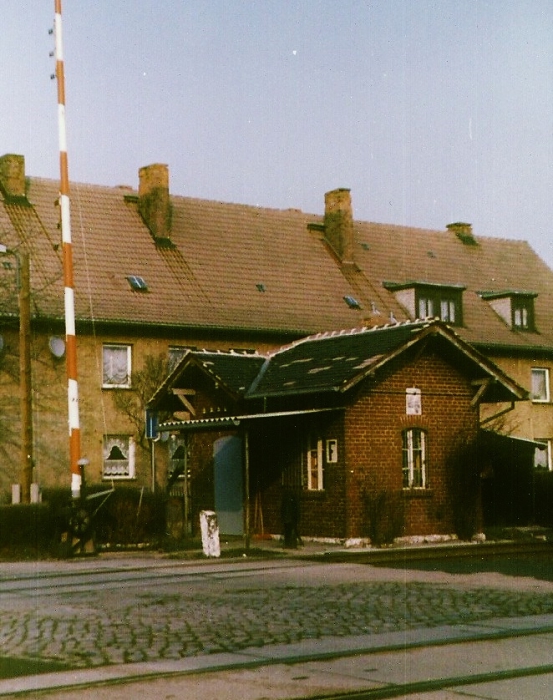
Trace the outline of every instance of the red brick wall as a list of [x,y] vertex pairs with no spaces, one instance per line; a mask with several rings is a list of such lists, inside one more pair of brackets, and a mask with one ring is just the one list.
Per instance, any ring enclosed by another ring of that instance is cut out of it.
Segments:
[[[405,513],[404,535],[451,534],[455,528],[451,486],[452,454],[457,446],[477,435],[477,411],[469,405],[474,392],[469,380],[456,367],[434,352],[428,352],[421,356],[404,357],[388,366],[378,383],[367,380],[346,412],[345,420],[347,436],[346,472],[347,476],[347,534],[351,537],[359,536],[366,532],[367,524],[365,494],[377,494],[384,491],[402,494]],[[426,460],[427,488],[423,490],[404,490],[402,486],[402,431],[410,427],[421,427],[427,431]],[[422,416],[406,416],[406,391],[408,387],[420,388],[422,396]]]

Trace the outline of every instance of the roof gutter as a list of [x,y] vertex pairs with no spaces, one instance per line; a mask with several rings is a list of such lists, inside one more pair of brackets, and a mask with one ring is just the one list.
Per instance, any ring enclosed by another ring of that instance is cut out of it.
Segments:
[[287,411],[252,414],[243,414],[239,415],[213,418],[184,421],[166,421],[159,424],[158,428],[159,432],[180,431],[197,431],[209,429],[234,428],[239,427],[243,422],[267,418],[282,418],[315,414],[343,410],[343,407],[332,407],[334,408],[311,409]]

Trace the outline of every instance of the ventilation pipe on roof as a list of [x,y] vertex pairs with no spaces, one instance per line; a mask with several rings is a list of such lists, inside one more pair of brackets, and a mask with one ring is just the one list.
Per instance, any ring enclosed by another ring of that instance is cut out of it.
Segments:
[[156,242],[162,244],[170,244],[171,224],[171,216],[172,212],[169,191],[169,173],[168,166],[163,164],[154,164],[140,168],[139,175],[138,208],[139,212],[150,231]]
[[26,196],[25,175],[25,165],[24,156],[13,154],[6,154],[0,158],[0,186],[5,196],[9,198],[21,198]]
[[343,263],[352,263],[354,259],[354,244],[353,219],[351,197],[349,189],[341,188],[325,193],[325,215],[324,219],[325,231],[325,239],[335,252]]

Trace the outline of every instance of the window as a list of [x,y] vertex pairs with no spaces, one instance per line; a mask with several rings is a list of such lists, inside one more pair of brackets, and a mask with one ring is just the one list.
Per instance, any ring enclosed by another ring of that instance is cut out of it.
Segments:
[[545,368],[532,368],[531,373],[531,398],[533,402],[541,402],[546,403],[550,401],[549,376],[549,369]]
[[540,446],[535,448],[534,461],[534,467],[543,469],[552,470],[551,439],[536,439],[535,442],[540,443]]
[[434,299],[424,296],[420,296],[418,300],[418,317],[422,319],[425,318],[434,317]]
[[442,290],[433,290],[432,292],[426,291],[420,291],[418,295],[418,317],[421,318],[437,317],[444,322],[451,324],[457,324],[457,320],[460,315],[460,300],[451,296],[447,296]]
[[132,290],[135,291],[139,291],[143,292],[148,291],[148,286],[144,278],[138,275],[128,275],[127,279]]
[[323,439],[310,438],[307,451],[307,490],[324,490],[323,479]]
[[187,351],[188,348],[179,346],[171,346],[168,350],[168,359],[169,371],[172,371],[180,362]]
[[481,297],[488,302],[493,309],[503,320],[508,326],[514,330],[529,332],[533,332],[536,330],[535,325],[534,302],[537,294],[532,292],[508,291],[501,292],[479,292]]
[[328,439],[326,442],[326,459],[327,463],[338,463],[338,443],[337,439]]
[[438,318],[448,324],[459,326],[463,325],[462,303],[464,287],[456,284],[439,284],[415,281],[400,283],[384,281],[383,286],[394,294],[397,300],[405,309],[412,318]]
[[133,438],[129,436],[118,436],[109,435],[104,436],[103,459],[103,479],[132,479],[135,475],[135,444]]
[[529,331],[534,330],[533,298],[528,296],[513,296],[511,300],[512,316],[512,325],[514,329]]
[[403,488],[426,488],[426,435],[424,431],[418,428],[412,428],[403,431]]
[[170,456],[169,471],[169,479],[173,481],[178,478],[183,480],[184,476],[185,464],[185,452],[186,446],[184,440],[181,438],[174,438],[176,439],[171,439],[169,449]]
[[456,320],[456,309],[455,302],[451,299],[441,299],[440,306],[440,316],[441,320],[447,323],[455,324]]
[[130,387],[131,367],[131,346],[127,345],[103,345],[103,387]]
[[361,309],[361,305],[360,304],[356,298],[350,295],[345,295],[343,298],[349,308],[356,309]]

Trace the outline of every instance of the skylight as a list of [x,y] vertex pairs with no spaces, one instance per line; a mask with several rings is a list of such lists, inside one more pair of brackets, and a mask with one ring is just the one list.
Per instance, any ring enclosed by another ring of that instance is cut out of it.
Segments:
[[148,286],[146,282],[143,277],[136,275],[129,275],[126,277],[131,287],[135,291],[148,291]]
[[361,306],[359,302],[354,297],[349,295],[345,295],[343,298],[346,303],[350,308],[355,309],[361,309]]

